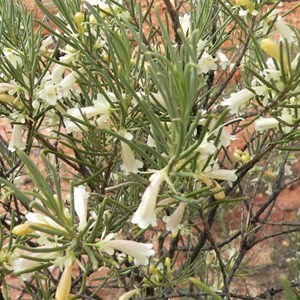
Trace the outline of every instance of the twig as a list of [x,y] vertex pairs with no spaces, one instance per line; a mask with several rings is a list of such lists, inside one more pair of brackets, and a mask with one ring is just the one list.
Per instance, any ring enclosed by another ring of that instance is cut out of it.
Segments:
[[173,30],[174,30],[175,40],[175,41],[179,47],[180,46],[182,41],[181,40],[180,36],[178,33],[178,29],[180,29],[181,28],[179,20],[179,17],[177,12],[174,8],[170,0],[163,0],[166,7],[167,11],[169,14],[171,18]]
[[253,242],[253,246],[261,242],[271,238],[286,234],[289,234],[295,232],[299,232],[300,230],[300,228],[294,228],[292,229],[291,229],[283,231],[277,232],[273,234],[268,235],[256,240]]
[[[268,288],[267,291],[264,292],[255,297],[257,299],[270,299],[270,296],[273,296],[283,291],[284,289],[281,287],[277,287],[273,288]],[[291,287],[296,287],[300,286],[300,281],[292,281],[290,284]]]
[[[219,89],[212,98],[210,102],[208,103],[206,108],[204,109],[209,109],[222,94],[225,89],[230,81],[231,80],[238,69],[242,61],[242,60],[248,49],[248,46],[250,42],[251,37],[250,33],[249,33],[246,38],[244,46],[232,69],[231,70],[226,79]],[[253,30],[253,29],[255,22],[253,21],[249,30]]]
[[200,213],[200,216],[202,220],[204,227],[204,229],[207,235],[207,238],[211,244],[214,251],[216,255],[217,259],[219,263],[220,268],[223,279],[224,287],[224,292],[226,296],[226,299],[228,300],[230,299],[229,288],[229,284],[226,269],[226,267],[223,260],[219,249],[216,244],[214,239],[210,231],[210,227],[203,215],[204,214]]

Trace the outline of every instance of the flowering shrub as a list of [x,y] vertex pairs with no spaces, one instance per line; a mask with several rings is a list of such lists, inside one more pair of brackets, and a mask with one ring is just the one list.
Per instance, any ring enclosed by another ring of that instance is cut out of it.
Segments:
[[[1,138],[1,201],[3,208],[1,228],[1,280],[3,284],[3,297],[9,299],[6,275],[14,275],[24,280],[24,290],[35,299],[99,299],[97,294],[107,287],[121,288],[121,299],[149,299],[196,298],[229,299],[239,294],[234,283],[249,250],[269,236],[257,237],[261,229],[267,222],[277,198],[283,190],[300,179],[291,172],[291,166],[295,161],[293,151],[299,150],[300,79],[299,32],[288,24],[278,10],[282,1],[216,0],[182,2],[165,0],[166,12],[164,20],[152,0],[144,10],[139,1],[53,0],[51,13],[42,1],[35,2],[45,17],[39,21],[19,3],[6,0],[0,0],[1,43],[0,48],[0,115],[9,120],[13,132],[8,139]],[[232,205],[242,207],[240,228],[234,232],[215,230],[221,216]],[[254,205],[255,195],[262,189],[266,190],[265,202],[258,210]],[[101,284],[95,285],[91,279],[104,266],[107,271],[101,278]],[[29,176],[34,185],[25,190],[19,182]],[[236,138],[244,136],[243,142],[233,145]],[[241,77],[237,85],[233,79],[239,72]]]

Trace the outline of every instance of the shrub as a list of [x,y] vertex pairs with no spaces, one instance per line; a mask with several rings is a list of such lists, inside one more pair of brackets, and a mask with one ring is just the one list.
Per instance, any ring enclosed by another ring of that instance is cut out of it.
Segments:
[[[3,213],[1,227],[1,273],[3,285],[3,297],[9,298],[7,276],[12,274],[24,280],[24,291],[35,299],[100,299],[97,295],[104,288],[120,288],[121,299],[132,297],[143,299],[213,299],[248,298],[235,287],[235,277],[241,272],[248,253],[254,246],[269,238],[298,230],[280,227],[278,232],[262,236],[257,235],[268,222],[276,201],[281,192],[299,179],[290,171],[299,147],[299,86],[300,82],[299,31],[287,24],[277,8],[281,2],[242,0],[175,1],[163,0],[167,11],[162,14],[152,1],[143,6],[137,1],[53,0],[51,10],[40,1],[35,2],[44,16],[40,21],[21,4],[6,0],[0,0],[1,21],[0,72],[0,112],[12,125],[11,137],[1,139],[1,184]],[[232,232],[221,223],[224,213],[237,205],[241,207],[240,228]],[[266,191],[263,203],[258,209],[254,204],[256,195],[262,190]],[[24,187],[24,180],[29,177],[33,184]],[[100,284],[91,280],[99,275]],[[267,290],[272,294],[284,289]]]

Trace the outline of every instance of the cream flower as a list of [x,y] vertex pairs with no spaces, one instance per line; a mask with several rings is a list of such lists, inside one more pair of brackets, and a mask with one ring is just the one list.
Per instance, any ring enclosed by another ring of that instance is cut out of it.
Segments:
[[147,265],[148,263],[148,257],[153,256],[156,252],[152,249],[153,245],[154,244],[148,244],[125,240],[107,240],[107,239],[100,241],[97,245],[100,249],[100,250],[104,251],[110,255],[113,255],[115,249],[126,254],[130,256],[134,257],[134,261],[135,265],[139,266],[140,265]]
[[140,228],[145,229],[150,225],[155,226],[157,225],[157,221],[155,211],[158,193],[162,184],[167,178],[167,172],[165,168],[153,174],[150,178],[150,183],[143,194],[141,203],[138,208],[136,212],[135,212],[131,221],[133,224],[137,224]]
[[167,230],[172,232],[173,233],[177,232],[178,228],[179,230],[180,223],[182,219],[185,209],[186,204],[182,202],[181,202],[172,215],[163,217],[163,220],[166,224],[166,228]]
[[49,104],[47,105],[55,106],[57,102],[61,97],[62,96],[59,92],[56,85],[54,85],[52,81],[47,81],[44,86],[42,90],[39,93],[39,97],[43,100]]
[[[98,115],[102,115],[105,116],[105,123],[109,122],[110,110],[110,106],[109,104],[103,95],[99,94],[97,96],[97,100],[94,101],[94,105],[80,108],[71,108],[67,110],[67,114],[81,121],[85,121],[84,120],[83,114],[88,119],[90,119]],[[65,122],[66,129],[67,133],[76,132],[81,132],[82,130],[86,130],[87,127],[82,124],[78,126],[75,121],[71,120],[72,119],[65,118],[64,122]],[[96,122],[97,123],[99,123],[99,118],[98,118]]]
[[[229,98],[223,100],[220,104],[220,105],[224,106],[228,106],[229,109],[232,114],[238,113],[239,109],[256,95],[255,93],[246,88],[236,93],[232,93]],[[255,92],[261,90],[261,87],[254,87],[252,88]]]
[[188,14],[184,14],[183,16],[179,16],[179,22],[181,26],[182,30],[186,37],[190,32],[190,15]]
[[73,71],[65,77],[63,79],[58,85],[58,90],[62,97],[68,97],[71,89],[76,82],[77,80],[78,74],[74,71]]
[[[34,273],[32,269],[43,265],[43,262],[34,260],[34,259],[35,258],[45,259],[49,259],[49,261],[50,261],[56,258],[60,255],[60,252],[45,253],[41,252],[39,253],[35,253],[27,251],[21,251],[17,254],[20,256],[22,255],[26,256],[31,257],[33,258],[33,260],[32,260],[25,258],[19,257],[14,260],[13,259],[12,266],[14,273],[18,273],[20,274],[20,278],[25,281],[29,280]],[[45,247],[40,247],[41,250]]]
[[241,7],[246,8],[246,10],[240,9],[239,14],[241,16],[245,16],[249,13],[254,16],[255,16],[259,13],[253,8],[255,8],[254,3],[252,0],[235,0],[236,5]]
[[[133,151],[128,144],[122,141],[121,142],[121,156],[123,163],[121,166],[121,168],[124,172],[126,175],[130,173],[137,173],[139,168],[142,168],[143,164],[142,162],[136,159]],[[121,130],[119,133],[127,139],[132,141],[133,135],[128,132],[124,131],[126,130]]]
[[4,48],[3,53],[4,55],[12,65],[15,68],[17,68],[17,66],[21,66],[23,65],[23,61],[18,52],[13,49],[9,48]]
[[30,224],[39,227],[50,228],[57,229],[64,232],[67,232],[64,227],[63,227],[51,219],[50,217],[42,215],[41,213],[36,213],[28,212],[25,216],[28,222],[30,222]]
[[221,169],[218,169],[210,171],[204,173],[210,178],[227,181],[231,181],[233,182],[237,179],[237,175],[234,173],[237,171],[233,170]]
[[258,131],[263,131],[274,128],[277,128],[279,123],[275,118],[260,118],[254,121],[254,123],[255,129]]
[[86,2],[93,6],[99,6],[100,10],[105,12],[100,12],[100,16],[103,17],[108,13],[117,12],[119,8],[117,5],[111,4],[111,6],[106,3],[105,1],[101,0],[87,0],[84,2]]
[[[0,94],[8,92],[10,94],[8,95],[12,95],[17,91],[21,89],[21,87],[14,81],[9,82],[11,83],[3,83],[5,82],[0,83]],[[11,92],[12,91],[14,92]]]
[[55,84],[60,84],[58,83],[62,82],[64,73],[65,73],[66,67],[65,65],[55,64],[55,66],[53,68],[51,75],[52,79],[52,83]]
[[296,36],[294,32],[288,25],[284,20],[283,18],[278,18],[275,22],[274,24],[276,28],[280,34],[282,38],[287,40],[288,43],[294,43],[296,40]]
[[54,42],[52,38],[52,35],[50,35],[45,39],[43,40],[40,47],[40,51],[42,52],[46,52],[48,47],[49,47],[49,46],[54,44]]
[[224,70],[231,65],[231,63],[226,56],[221,50],[218,50],[216,53],[216,55],[221,65],[222,70]]
[[197,151],[205,155],[210,155],[215,153],[217,149],[212,140],[208,141],[209,136],[208,133],[206,133],[200,145],[199,146],[196,151]]
[[24,132],[23,127],[24,126],[17,124],[13,125],[12,138],[9,144],[8,151],[9,149],[12,153],[13,152],[17,149],[23,150],[26,148],[26,144],[23,140],[22,137]]
[[87,223],[87,200],[89,196],[89,192],[86,192],[85,187],[82,185],[81,185],[74,188],[74,200],[75,210],[77,215],[79,219],[79,230],[83,230]]
[[231,141],[232,141],[236,140],[236,136],[229,133],[227,129],[224,127],[223,126],[220,137],[220,141],[223,147],[226,147],[230,145]]
[[237,171],[233,170],[220,169],[216,169],[205,173],[206,176],[212,179],[223,180],[228,182],[229,186],[232,186],[232,182],[236,181],[237,179],[237,175],[234,173]]
[[198,74],[206,74],[211,70],[217,70],[217,66],[218,67],[215,61],[217,60],[210,55],[210,54],[205,51],[204,51],[197,64],[197,68]]
[[294,116],[295,111],[289,108],[283,108],[281,114],[281,118],[282,120],[290,125],[292,125],[290,126],[283,126],[283,129],[285,133],[287,133],[291,131],[293,127],[292,126],[296,121],[297,121],[297,119],[295,115]]

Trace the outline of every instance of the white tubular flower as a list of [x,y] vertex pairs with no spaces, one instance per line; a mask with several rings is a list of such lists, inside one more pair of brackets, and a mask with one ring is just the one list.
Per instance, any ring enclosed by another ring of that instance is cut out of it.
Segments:
[[74,188],[74,200],[75,210],[77,215],[79,219],[79,230],[83,230],[87,223],[87,201],[89,196],[89,192],[86,192],[85,187],[82,185],[81,185]]
[[205,47],[207,43],[207,41],[205,40],[200,39],[197,44],[196,47],[196,53],[198,57],[201,53],[201,52]]
[[181,202],[177,208],[173,213],[172,215],[163,217],[163,220],[166,224],[166,228],[167,230],[172,232],[173,233],[177,232],[178,228],[179,230],[180,223],[182,219],[185,209],[186,204],[182,202]]
[[[232,93],[229,98],[225,99],[219,104],[223,106],[228,106],[229,109],[232,114],[238,113],[239,110],[241,106],[245,104],[255,96],[255,93],[246,88],[236,93]],[[253,87],[253,90],[260,89],[260,87]]]
[[[132,172],[133,173],[137,173],[139,168],[141,168],[144,164],[140,161],[135,159],[134,153],[128,144],[122,141],[121,142],[121,156],[123,163],[121,166],[121,168],[124,172],[126,175]],[[126,139],[131,140],[133,137],[130,133],[125,131],[126,130],[122,130],[121,129],[120,134],[126,138]]]
[[59,93],[56,85],[54,85],[52,81],[47,81],[45,84],[43,89],[39,92],[39,96],[40,98],[48,103],[48,105],[55,106],[57,102],[61,97],[61,94]]
[[179,16],[179,22],[181,26],[182,30],[186,37],[190,32],[190,15],[188,14],[184,14],[183,16]]
[[54,44],[51,33],[47,38],[42,41],[40,49],[41,52],[45,52],[50,45]]
[[206,133],[203,140],[197,149],[197,151],[203,154],[207,154],[210,155],[215,153],[217,149],[214,144],[213,141],[208,141],[209,135],[208,137],[208,133]]
[[237,175],[234,173],[236,172],[235,170],[217,169],[205,173],[206,176],[212,179],[223,180],[228,182],[229,186],[232,186],[232,182],[233,182],[237,180]]
[[111,127],[110,116],[108,115],[104,115],[100,116],[100,117],[96,119],[97,128],[102,129],[109,129]]
[[[118,12],[119,8],[117,5],[111,4],[111,6],[106,3],[105,1],[101,0],[88,0],[84,1],[86,2],[93,6],[99,6],[100,10],[101,8],[100,16],[103,17],[108,14],[114,12]],[[85,7],[87,6],[85,5],[84,5]]]
[[220,141],[223,147],[226,147],[230,145],[231,141],[232,141],[236,140],[236,136],[235,135],[231,135],[227,130],[227,129],[223,127],[222,132],[221,130]]
[[143,194],[141,203],[138,208],[136,212],[135,212],[131,221],[133,224],[137,224],[140,228],[145,229],[151,224],[153,227],[157,226],[157,221],[155,211],[157,198],[161,185],[165,181],[167,177],[167,172],[165,168],[153,174],[150,178],[150,183]]
[[[283,108],[281,114],[281,119],[290,125],[293,125],[297,120],[292,112],[294,111],[288,108]],[[284,126],[283,129],[286,134],[292,130],[292,127],[288,126]]]
[[134,257],[134,261],[135,265],[139,266],[140,265],[147,265],[148,263],[148,257],[153,256],[156,252],[152,249],[153,245],[154,244],[148,244],[125,240],[102,240],[97,244],[100,249],[106,252],[110,255],[114,254],[114,250],[117,250],[130,256]]
[[70,91],[74,84],[76,83],[78,75],[77,73],[73,71],[65,77],[64,78],[58,85],[59,87],[59,91],[62,95],[62,97],[68,97]]
[[218,50],[216,53],[216,55],[220,62],[222,70],[224,70],[231,65],[231,63],[226,56],[222,51]]
[[64,73],[66,69],[66,66],[58,64],[55,64],[55,65],[52,71],[51,75],[53,84],[60,84],[58,83],[62,82]]
[[211,70],[217,70],[217,66],[218,67],[215,61],[217,59],[215,59],[209,54],[205,51],[202,55],[197,64],[197,68],[198,74],[206,74]]
[[[94,106],[98,113],[104,115],[109,113],[110,111],[110,105],[106,99],[105,96],[99,93],[97,94],[97,98],[94,102]],[[113,102],[116,101],[115,95],[111,93],[107,93],[107,94]]]
[[80,120],[84,120],[83,116],[84,114],[86,118],[89,119],[101,113],[93,106],[86,106],[88,107],[76,108],[71,108],[67,110],[67,114],[70,115],[75,118]]
[[17,68],[17,66],[22,66],[23,64],[22,58],[19,56],[18,52],[10,48],[4,48],[3,53],[6,58],[7,58],[14,68]]
[[275,22],[274,24],[276,28],[280,34],[282,38],[287,40],[288,43],[293,43],[296,41],[296,37],[294,32],[282,18],[278,18]]
[[[19,88],[17,89],[21,88],[14,82],[16,84],[8,83],[0,83],[0,94],[4,93],[9,92],[12,90],[16,90],[14,89]],[[11,93],[8,94],[12,95]]]
[[139,288],[136,288],[136,289],[129,291],[120,296],[118,300],[129,300],[132,296],[136,295],[140,295],[140,291],[141,292]]
[[260,118],[255,121],[254,122],[255,130],[259,131],[263,131],[274,128],[277,128],[279,123],[275,118]]
[[53,266],[55,266],[59,267],[59,268],[62,273],[65,268],[73,266],[73,264],[76,258],[73,252],[71,251],[72,252],[67,252],[66,255],[58,257],[58,258],[53,261]]
[[[40,266],[44,263],[40,261],[29,260],[31,259],[23,258],[19,257],[19,258],[14,259],[12,263],[12,268],[14,273],[22,273],[24,274],[20,274],[20,278],[25,281],[29,280],[32,276],[35,273],[31,271],[31,270],[36,267]],[[45,253],[41,252],[39,253],[35,253],[27,251],[20,251],[19,255],[24,255],[34,258],[32,259],[37,258],[47,259],[51,260],[57,258],[60,254],[60,252]],[[40,249],[44,248],[45,247],[40,247]]]
[[234,181],[237,179],[237,175],[234,173],[236,172],[235,170],[217,169],[204,173],[209,177],[215,179],[228,181]]
[[[84,120],[83,115],[85,115],[87,119],[90,119],[98,115],[102,115],[105,116],[105,120],[99,120],[99,119],[95,122],[99,125],[100,129],[102,124],[101,122],[108,124],[109,122],[110,110],[110,106],[103,95],[99,94],[97,96],[97,100],[94,101],[94,105],[80,108],[72,108],[67,110],[67,114],[72,116],[73,117],[82,121]],[[80,124],[80,128],[74,121],[67,118],[65,120],[65,124],[67,133],[76,132],[81,132],[82,130],[87,128],[84,125]]]
[[18,124],[15,124],[13,127],[12,134],[12,138],[9,144],[8,150],[12,152],[13,152],[17,149],[24,150],[26,147],[26,143],[22,140],[23,132],[24,134],[23,126]]
[[60,225],[51,219],[50,217],[42,215],[41,213],[36,213],[28,212],[25,216],[27,220],[28,221],[33,225],[39,227],[43,227],[57,229],[61,231],[66,232],[65,228]]

